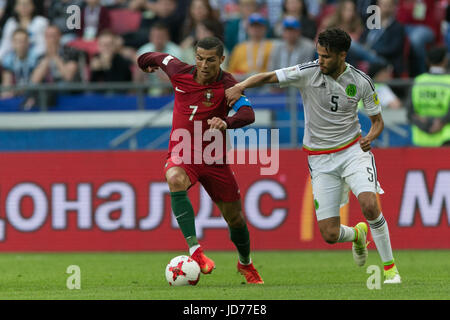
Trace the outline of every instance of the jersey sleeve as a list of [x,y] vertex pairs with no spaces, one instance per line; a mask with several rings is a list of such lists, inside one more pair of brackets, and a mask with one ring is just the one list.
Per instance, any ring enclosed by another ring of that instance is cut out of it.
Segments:
[[364,77],[361,82],[363,84],[362,87],[362,99],[365,111],[370,116],[378,114],[381,112],[381,108],[379,98],[372,81],[368,77]]
[[299,88],[305,86],[307,81],[310,76],[310,69],[308,66],[313,64],[316,62],[303,64],[275,70],[280,86],[281,87],[293,86]]
[[170,78],[174,75],[178,73],[183,73],[187,69],[191,69],[189,68],[193,67],[181,61],[175,57],[171,55],[163,53],[155,52],[147,52],[138,57],[137,63],[141,69],[145,69],[150,66],[154,67],[156,66],[161,68]]

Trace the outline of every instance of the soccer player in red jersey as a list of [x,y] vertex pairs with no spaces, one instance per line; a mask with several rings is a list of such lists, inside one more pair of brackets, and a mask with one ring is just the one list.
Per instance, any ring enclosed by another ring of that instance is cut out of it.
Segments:
[[[156,52],[148,52],[138,57],[138,65],[145,72],[151,73],[160,68],[168,75],[175,91],[175,96],[172,127],[168,156],[164,170],[170,191],[172,209],[189,248],[191,257],[199,263],[202,273],[209,274],[215,267],[214,262],[205,255],[196,238],[194,210],[186,192],[189,188],[199,181],[219,208],[228,225],[231,240],[237,248],[239,256],[237,267],[239,272],[245,276],[247,283],[264,283],[250,259],[250,241],[248,229],[242,211],[239,189],[233,173],[226,161],[226,129],[240,128],[254,122],[254,112],[248,99],[244,95],[232,106],[236,113],[232,116],[228,116],[230,109],[226,102],[225,90],[238,83],[231,74],[223,71],[220,66],[224,59],[223,53],[224,45],[218,38],[209,37],[199,41],[196,46],[196,66],[189,65],[170,55]],[[214,138],[222,141],[220,149],[216,147],[210,158],[206,159],[205,153],[210,142],[203,139],[200,144],[194,138],[200,131],[202,138],[209,129],[216,130]],[[180,148],[180,143],[190,148]],[[187,132],[189,141],[185,141]]]

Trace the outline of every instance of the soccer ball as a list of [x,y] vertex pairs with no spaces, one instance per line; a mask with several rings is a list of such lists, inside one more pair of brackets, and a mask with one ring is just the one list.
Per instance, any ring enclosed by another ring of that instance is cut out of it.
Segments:
[[172,259],[168,264],[165,271],[166,279],[171,286],[178,286],[195,285],[198,283],[200,276],[200,268],[197,262],[188,256],[182,255],[183,256],[178,256]]

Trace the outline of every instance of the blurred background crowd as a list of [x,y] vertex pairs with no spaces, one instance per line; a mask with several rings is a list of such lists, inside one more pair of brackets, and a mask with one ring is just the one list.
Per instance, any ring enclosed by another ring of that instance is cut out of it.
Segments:
[[[3,86],[32,83],[132,81],[137,82],[152,81],[150,95],[158,96],[166,93],[167,87],[156,85],[169,81],[162,72],[150,75],[138,71],[135,62],[137,56],[147,51],[156,51],[168,53],[190,64],[194,64],[194,45],[200,39],[213,35],[222,39],[226,47],[224,69],[232,73],[239,80],[253,73],[266,71],[310,61],[316,58],[315,41],[319,32],[328,27],[340,27],[350,34],[353,41],[348,56],[348,62],[368,73],[372,77],[384,81],[394,78],[413,78],[427,71],[427,50],[436,46],[450,48],[450,2],[445,0],[83,0],[0,0],[0,44],[1,82]],[[3,89],[0,98],[9,98],[19,93]],[[31,108],[35,102],[30,98],[25,107]],[[378,6],[375,11],[368,10],[372,4]],[[80,8],[78,17],[76,8]]]

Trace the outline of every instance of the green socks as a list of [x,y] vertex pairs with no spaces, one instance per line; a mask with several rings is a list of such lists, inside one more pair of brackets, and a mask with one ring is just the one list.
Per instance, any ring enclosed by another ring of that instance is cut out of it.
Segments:
[[179,226],[186,240],[189,247],[199,244],[196,237],[195,224],[195,217],[193,208],[191,203],[187,195],[187,191],[180,191],[176,192],[170,192],[172,210],[177,220]]
[[[195,222],[195,214],[191,203],[187,195],[187,191],[170,192],[172,210],[177,220],[178,224],[189,247],[190,248],[199,244],[196,237]],[[246,224],[242,228],[233,228],[229,227],[230,237],[231,240],[237,248],[239,255],[239,259],[242,264],[248,264],[251,262],[250,257],[250,241],[249,234]]]
[[248,264],[251,262],[250,257],[250,240],[247,225],[242,226],[244,227],[238,228],[233,228],[229,227],[230,237],[231,241],[235,244],[239,254],[239,259],[242,264]]

